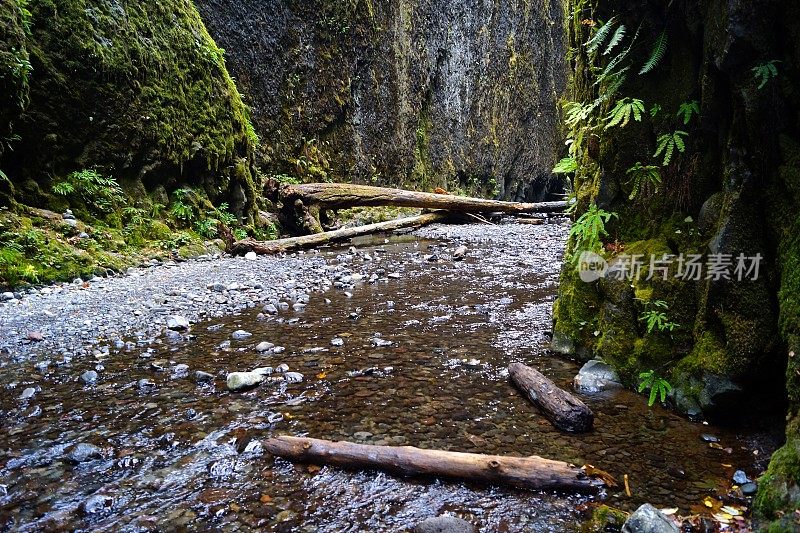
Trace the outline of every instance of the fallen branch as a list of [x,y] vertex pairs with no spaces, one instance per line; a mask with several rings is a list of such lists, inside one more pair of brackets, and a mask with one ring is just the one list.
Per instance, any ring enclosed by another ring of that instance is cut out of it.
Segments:
[[588,478],[581,469],[564,462],[550,460],[535,456],[525,457],[512,457],[420,449],[408,446],[398,447],[369,445],[284,436],[266,439],[264,449],[275,455],[297,461],[324,464],[347,468],[366,469],[375,468],[405,475],[427,475],[494,483],[500,483],[531,490],[559,490],[586,493],[596,493],[600,484]]
[[304,232],[317,233],[322,232],[320,217],[325,211],[356,207],[389,206],[444,210],[468,213],[489,213],[496,212],[510,214],[563,211],[567,205],[564,201],[532,203],[509,202],[444,194],[420,192],[389,188],[339,183],[288,184],[269,181],[265,189],[265,195],[274,202],[281,205],[281,220],[287,226]]
[[327,244],[373,233],[388,232],[409,228],[418,228],[432,223],[446,221],[449,213],[443,212],[435,212],[421,215],[361,226],[344,228],[332,231],[269,241],[258,241],[250,238],[234,242],[230,238],[226,239],[227,251],[234,255],[243,255],[251,251],[263,255],[271,255],[312,248]]
[[538,406],[553,425],[562,430],[572,432],[582,432],[591,430],[593,423],[593,413],[584,403],[569,393],[559,388],[550,380],[536,370],[520,363],[512,363],[508,368],[510,377],[515,384],[532,402]]

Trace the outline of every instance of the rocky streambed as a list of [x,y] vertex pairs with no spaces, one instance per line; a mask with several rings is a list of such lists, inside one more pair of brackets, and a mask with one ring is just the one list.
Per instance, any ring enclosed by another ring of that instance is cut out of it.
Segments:
[[[544,225],[434,226],[409,236],[360,240],[347,247],[285,258],[208,258],[176,264],[155,264],[119,277],[82,281],[15,297],[0,306],[0,339],[3,394],[0,403],[0,527],[25,531],[56,529],[147,530],[200,529],[302,531],[403,531],[432,516],[457,514],[485,531],[566,531],[578,528],[593,500],[569,495],[531,493],[466,483],[404,479],[374,472],[349,472],[313,465],[297,465],[265,455],[259,439],[279,433],[484,453],[535,455],[603,468],[620,480],[628,474],[632,495],[613,489],[601,497],[608,503],[631,511],[646,501],[687,515],[703,509],[705,499],[738,498],[732,477],[737,469],[754,478],[765,464],[780,429],[753,422],[734,430],[691,421],[658,406],[648,409],[644,398],[621,388],[581,396],[596,414],[595,431],[580,436],[559,433],[509,385],[505,367],[516,360],[533,366],[567,388],[582,364],[549,354],[550,316],[567,228],[557,223]],[[258,387],[241,390],[229,380],[231,373],[257,373]],[[464,260],[452,259],[460,246],[468,247]]]

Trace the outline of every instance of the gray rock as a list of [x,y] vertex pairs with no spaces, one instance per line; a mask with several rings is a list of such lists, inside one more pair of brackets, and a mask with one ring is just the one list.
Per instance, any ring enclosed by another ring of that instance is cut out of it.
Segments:
[[261,373],[255,372],[235,372],[228,374],[226,382],[228,390],[236,391],[254,387],[262,383],[265,378]]
[[466,257],[467,251],[467,247],[462,245],[455,250],[453,254],[453,260],[457,261],[461,261],[462,260]]
[[273,343],[265,341],[258,344],[255,349],[258,352],[265,352],[270,350],[275,347],[274,343]]
[[29,387],[24,390],[20,396],[21,401],[22,400],[27,400],[33,397],[36,393],[36,389],[31,387]]
[[286,372],[284,375],[285,380],[290,383],[298,383],[303,381],[303,374],[296,372]]
[[700,393],[698,398],[700,407],[705,413],[720,411],[727,409],[741,399],[744,390],[736,383],[727,376],[712,374],[705,374],[703,377],[703,388]]
[[284,373],[289,371],[289,368],[287,364],[283,363],[281,364],[275,368],[275,372],[280,373]]
[[283,353],[285,351],[285,347],[281,346],[277,346],[272,349],[272,353],[277,354]]
[[15,299],[14,296],[13,292],[5,292],[1,294],[0,295],[0,301],[6,301]]
[[378,336],[377,336],[372,339],[372,342],[373,346],[378,347],[387,347],[392,345],[393,341],[388,340]]
[[263,376],[267,376],[271,375],[274,371],[275,370],[271,367],[261,367],[253,370],[254,373],[257,373]]
[[177,315],[167,317],[166,321],[168,329],[175,331],[185,330],[189,329],[190,325],[189,321],[185,317]]
[[621,387],[619,377],[613,368],[602,361],[596,360],[591,360],[583,366],[573,380],[573,386],[577,391],[591,393],[598,392],[614,388]]
[[203,371],[195,371],[193,378],[196,383],[203,383],[212,382],[214,379],[214,375]]
[[156,388],[156,384],[148,379],[140,379],[137,383],[137,387],[140,391],[144,392],[148,392]]
[[340,347],[344,345],[344,340],[341,338],[336,337],[338,338],[335,338],[331,339],[330,343],[331,345],[336,347]]
[[743,485],[751,481],[747,476],[745,472],[741,470],[737,470],[732,477],[732,481],[737,485]]
[[98,373],[93,370],[88,370],[81,375],[80,378],[85,384],[92,384],[96,382],[98,378]]
[[447,515],[430,518],[425,520],[416,525],[412,529],[413,533],[473,533],[477,530],[473,524],[463,519],[456,517]]
[[64,458],[70,462],[77,464],[87,462],[91,460],[102,458],[102,449],[94,445],[86,443],[79,443],[69,449],[65,455]]
[[629,516],[622,528],[622,533],[679,533],[678,527],[665,515],[650,504],[644,504]]
[[108,495],[103,495],[98,494],[91,496],[81,503],[81,510],[88,515],[99,513],[113,506],[113,498]]
[[272,304],[266,304],[262,309],[262,310],[265,314],[274,315],[278,314],[278,310],[276,306]]
[[235,340],[243,340],[247,339],[253,335],[249,332],[244,330],[237,330],[230,336]]
[[758,488],[757,484],[753,482],[749,482],[744,484],[740,487],[742,492],[746,496],[752,496],[757,492]]

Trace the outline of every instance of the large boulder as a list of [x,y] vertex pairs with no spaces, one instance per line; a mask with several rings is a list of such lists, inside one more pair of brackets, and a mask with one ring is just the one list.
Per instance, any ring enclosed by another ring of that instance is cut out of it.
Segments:
[[473,533],[477,530],[473,524],[463,519],[457,517],[444,515],[427,519],[413,527],[413,533]]

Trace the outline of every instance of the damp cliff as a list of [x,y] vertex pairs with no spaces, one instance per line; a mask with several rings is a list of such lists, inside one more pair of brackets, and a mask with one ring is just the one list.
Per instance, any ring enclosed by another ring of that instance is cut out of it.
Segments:
[[564,85],[563,6],[558,2],[530,2],[526,0],[438,0],[374,2],[370,0],[327,1],[198,0],[197,5],[213,38],[225,49],[229,68],[252,111],[254,124],[262,137],[261,162],[267,174],[287,175],[306,180],[357,181],[425,189],[437,187],[522,199],[537,200],[560,188],[550,171],[560,145],[556,101]]
[[228,201],[241,216],[251,215],[255,204],[255,188],[251,171],[252,155],[257,141],[236,88],[225,67],[223,54],[208,34],[191,0],[148,2],[91,0],[49,1],[9,0],[0,5],[0,85],[3,99],[0,114],[0,166],[5,176],[0,192],[6,204],[12,200],[48,209],[58,203],[51,193],[51,185],[74,171],[92,169],[125,185],[138,198],[159,188],[167,204],[166,193],[184,185],[195,187],[216,202]]
[[[765,521],[784,517],[775,530],[791,529],[790,511],[800,506],[800,437],[798,433],[800,401],[798,276],[800,213],[800,43],[800,10],[795,3],[771,1],[642,2],[573,0],[570,4],[569,51],[572,78],[564,110],[569,149],[559,167],[573,178],[576,218],[555,309],[554,348],[584,358],[599,356],[617,367],[631,386],[638,385],[640,372],[652,371],[675,385],[670,401],[684,412],[731,417],[741,407],[788,398],[787,440],[760,481],[755,513]],[[579,252],[591,251],[601,256],[616,274],[588,283],[579,276]],[[650,259],[672,258],[667,268],[649,276]],[[687,259],[698,257],[703,269],[699,275],[687,275]],[[757,277],[750,258],[738,272],[739,257],[761,258]],[[642,262],[642,276],[635,277],[631,257]]]

